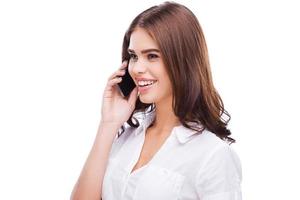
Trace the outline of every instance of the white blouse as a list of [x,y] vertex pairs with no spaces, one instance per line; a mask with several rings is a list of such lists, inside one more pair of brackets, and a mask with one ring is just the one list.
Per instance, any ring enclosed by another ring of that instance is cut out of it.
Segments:
[[105,200],[242,200],[242,195],[241,191],[242,171],[240,160],[237,154],[228,144],[206,129],[200,134],[193,130],[186,128],[182,125],[174,127],[170,135],[158,151],[146,165],[131,172],[138,159],[141,152],[145,137],[146,130],[153,120],[155,116],[155,110],[140,119],[141,125],[137,128],[127,127],[122,135],[114,140],[103,182],[102,191],[102,199]]

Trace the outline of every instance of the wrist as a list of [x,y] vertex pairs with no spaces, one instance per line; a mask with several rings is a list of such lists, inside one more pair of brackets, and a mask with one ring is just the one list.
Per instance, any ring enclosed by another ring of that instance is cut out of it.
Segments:
[[104,129],[112,130],[113,131],[118,131],[121,127],[123,125],[117,122],[107,121],[100,121],[99,126],[99,128]]
[[113,126],[120,127],[123,125],[121,123],[112,121],[102,121],[101,119],[100,124],[100,125],[107,126]]

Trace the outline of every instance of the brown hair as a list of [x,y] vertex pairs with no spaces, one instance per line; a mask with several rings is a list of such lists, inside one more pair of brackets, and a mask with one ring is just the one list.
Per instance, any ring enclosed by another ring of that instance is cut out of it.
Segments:
[[[122,61],[129,60],[129,55],[127,51],[130,41],[130,37],[135,28],[140,27],[147,31],[152,38],[156,41],[161,52],[162,58],[164,63],[172,85],[173,96],[172,105],[174,112],[184,127],[201,132],[206,129],[212,132],[222,139],[231,143],[235,142],[234,138],[228,137],[231,133],[226,127],[231,117],[225,109],[222,100],[214,87],[210,67],[207,46],[201,27],[195,15],[186,7],[180,4],[173,2],[165,2],[161,5],[151,7],[141,13],[133,20],[125,34],[123,41],[122,54]],[[138,112],[145,112],[149,107],[151,112],[156,106],[153,104],[146,104],[137,99],[135,109],[131,115],[127,122],[131,127],[139,127],[139,122],[133,115]],[[197,126],[190,126],[189,122],[201,124],[201,129]],[[223,113],[227,116],[227,120],[222,118]],[[124,124],[121,128],[123,134],[124,130]],[[134,118],[136,124],[132,123]]]

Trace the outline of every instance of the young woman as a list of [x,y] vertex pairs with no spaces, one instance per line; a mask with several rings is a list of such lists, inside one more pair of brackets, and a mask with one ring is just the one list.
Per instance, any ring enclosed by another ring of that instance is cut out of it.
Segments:
[[[123,63],[119,69],[109,77],[103,96],[102,113],[99,129],[92,148],[79,178],[73,190],[71,199],[138,200],[241,200],[241,164],[238,156],[228,144],[236,141],[228,136],[232,133],[226,127],[231,117],[225,110],[221,99],[213,85],[205,39],[198,21],[192,12],[184,6],[173,2],[166,2],[160,5],[149,8],[137,16],[130,25],[124,37],[122,57]],[[136,85],[128,98],[123,98],[117,87],[125,73],[126,66]],[[229,117],[226,121],[223,116]]]

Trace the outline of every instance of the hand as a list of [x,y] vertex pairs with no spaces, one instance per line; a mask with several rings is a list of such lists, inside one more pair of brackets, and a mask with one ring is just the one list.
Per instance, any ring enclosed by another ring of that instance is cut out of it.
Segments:
[[129,62],[125,61],[124,61],[119,69],[111,75],[108,79],[103,95],[102,105],[101,118],[101,122],[104,123],[112,123],[116,124],[120,126],[129,119],[129,118],[133,111],[134,110],[136,101],[138,97],[137,94],[137,87],[131,92],[128,99],[123,98],[119,91],[117,87],[118,87],[117,84],[121,82],[122,78],[117,76],[124,76],[125,74],[125,70]]

